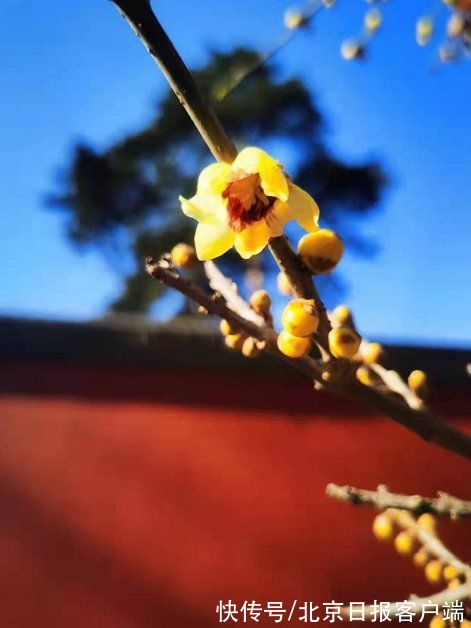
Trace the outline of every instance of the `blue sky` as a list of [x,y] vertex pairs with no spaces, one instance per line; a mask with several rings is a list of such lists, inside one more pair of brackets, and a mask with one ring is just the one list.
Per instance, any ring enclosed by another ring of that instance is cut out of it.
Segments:
[[[366,3],[361,0],[340,0],[336,9],[322,12],[309,32],[298,35],[276,58],[284,75],[299,74],[318,95],[320,108],[326,112],[332,148],[345,159],[380,158],[393,180],[380,210],[364,226],[364,232],[376,240],[381,250],[373,260],[346,255],[341,265],[350,289],[345,299],[354,309],[360,327],[368,337],[402,342],[471,346],[470,245],[471,220],[470,99],[470,61],[432,71],[433,49],[418,49],[413,38],[415,18],[435,3],[422,0],[396,0],[384,6],[385,28],[372,46],[367,63],[346,64],[337,53],[342,39],[358,33]],[[64,216],[45,209],[43,199],[77,139],[85,139],[100,147],[145,124],[152,114],[152,104],[165,87],[165,81],[111,3],[105,0],[70,2],[59,0],[2,0],[0,7],[0,55],[2,67],[0,181],[2,250],[0,313],[86,320],[100,315],[119,290],[119,278],[96,251],[76,251],[66,240]],[[156,4],[160,18],[186,62],[194,66],[205,62],[210,48],[230,49],[236,43],[265,49],[278,37],[287,0],[161,0]]]

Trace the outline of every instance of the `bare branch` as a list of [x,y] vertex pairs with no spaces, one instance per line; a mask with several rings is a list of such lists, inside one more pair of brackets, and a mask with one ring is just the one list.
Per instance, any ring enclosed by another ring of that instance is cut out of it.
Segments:
[[374,408],[415,433],[426,442],[433,443],[453,452],[471,461],[471,436],[462,432],[446,421],[430,408],[424,405],[420,408],[411,408],[404,400],[382,391],[362,384],[352,379],[338,386],[339,391],[354,401],[360,402],[370,408]]
[[229,308],[240,315],[245,319],[250,321],[259,326],[266,324],[264,318],[255,312],[245,300],[239,295],[237,287],[234,281],[225,276],[214,262],[207,260],[204,264],[205,271],[210,285],[213,290],[220,293],[224,298]]
[[393,370],[389,370],[378,364],[370,364],[369,366],[381,379],[390,391],[394,392],[402,396],[411,408],[418,409],[423,408],[424,404],[422,400],[410,389],[397,372]]
[[379,510],[392,509],[405,510],[417,515],[425,513],[447,516],[453,519],[471,517],[471,502],[462,500],[445,493],[438,493],[438,498],[429,498],[418,495],[411,496],[391,493],[383,484],[375,491],[361,489],[350,486],[340,486],[331,482],[326,488],[326,494],[331,498],[352,503],[356,505],[362,505],[371,506]]

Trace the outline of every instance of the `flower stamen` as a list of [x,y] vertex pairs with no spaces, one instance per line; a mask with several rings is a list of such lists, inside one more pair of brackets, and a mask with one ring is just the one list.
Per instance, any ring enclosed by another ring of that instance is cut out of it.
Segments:
[[276,200],[275,197],[267,196],[263,191],[259,174],[248,174],[242,171],[238,171],[235,178],[229,183],[222,193],[222,197],[228,201],[226,205],[229,225],[234,231],[239,232],[253,223],[267,218],[271,211]]

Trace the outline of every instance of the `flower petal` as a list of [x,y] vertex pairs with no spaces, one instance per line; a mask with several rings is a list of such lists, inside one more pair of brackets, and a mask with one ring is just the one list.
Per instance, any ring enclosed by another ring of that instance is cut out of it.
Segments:
[[241,169],[248,173],[259,173],[261,180],[261,185],[264,192],[267,196],[273,196],[283,201],[287,201],[289,192],[287,179],[283,172],[283,170],[276,160],[263,150],[255,147],[247,147],[240,152],[232,164],[232,169],[235,170]]
[[288,202],[293,214],[291,219],[295,219],[303,228],[309,232],[317,231],[318,227],[317,221],[319,216],[319,209],[315,201],[309,194],[299,187],[293,184],[290,184],[290,192]]
[[195,236],[195,247],[198,258],[202,261],[213,259],[225,253],[234,243],[234,233],[227,224],[220,224],[218,225],[199,223],[196,229]]
[[294,212],[291,206],[288,203],[277,200],[275,203],[272,211],[266,219],[271,230],[272,234],[270,237],[276,237],[282,234],[286,223],[295,218]]
[[198,193],[190,199],[186,199],[180,196],[179,198],[183,213],[201,223],[210,224],[220,224],[226,222],[227,214],[226,209],[222,197],[214,194],[202,194]]
[[216,162],[203,169],[198,177],[197,188],[198,193],[211,193],[220,195],[227,186],[230,178],[231,171],[231,167],[229,164]]
[[267,244],[270,237],[272,237],[272,232],[265,220],[260,220],[248,226],[240,232],[235,234],[235,247],[239,254],[245,259],[247,259],[254,255],[260,253]]

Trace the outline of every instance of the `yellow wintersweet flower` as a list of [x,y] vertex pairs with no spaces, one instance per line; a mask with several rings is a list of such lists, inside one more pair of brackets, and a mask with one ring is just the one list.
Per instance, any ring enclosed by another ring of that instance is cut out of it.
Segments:
[[262,251],[270,238],[280,236],[287,221],[295,220],[305,229],[310,232],[318,229],[317,221],[319,213],[317,205],[310,195],[294,184],[284,171],[281,165],[264,151],[254,147],[247,147],[240,152],[232,164],[215,163],[205,168],[199,175],[196,195],[189,199],[180,197],[183,213],[199,222],[195,235],[195,246],[198,258],[202,260],[213,259],[223,254],[233,246],[243,258],[248,258]]

